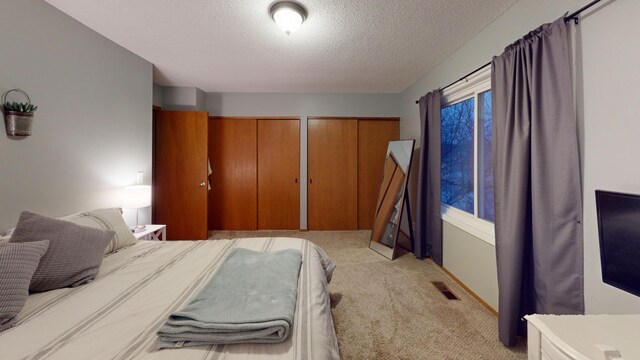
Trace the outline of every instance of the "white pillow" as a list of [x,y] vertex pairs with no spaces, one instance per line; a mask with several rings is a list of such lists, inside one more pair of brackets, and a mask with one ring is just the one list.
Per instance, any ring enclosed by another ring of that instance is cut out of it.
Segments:
[[122,212],[120,208],[108,208],[104,209],[98,209],[70,215],[59,219],[67,221],[77,224],[105,230],[111,230],[116,233],[108,245],[105,250],[105,255],[127,246],[134,245],[137,241],[131,230],[124,221],[122,216]]
[[8,230],[1,234],[0,235],[0,243],[4,243],[8,242],[11,237],[12,234],[15,229],[16,228],[12,228]]

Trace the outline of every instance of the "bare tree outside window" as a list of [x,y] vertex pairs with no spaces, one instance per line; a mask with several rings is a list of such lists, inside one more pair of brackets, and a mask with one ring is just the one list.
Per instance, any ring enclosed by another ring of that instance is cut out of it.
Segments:
[[[480,93],[475,96],[460,102],[446,106],[441,109],[441,199],[442,203],[466,212],[493,223],[494,215],[493,169],[492,162],[492,144],[493,136],[492,131],[491,90]],[[478,147],[477,168],[474,163],[475,140],[474,139],[475,131],[477,131]],[[478,128],[474,129],[476,106],[478,117]],[[478,194],[474,194],[474,181],[478,182],[477,186]],[[474,201],[478,201],[476,215],[474,211]]]
[[475,104],[474,97],[469,99],[446,107],[441,110],[441,202],[472,214],[474,210],[474,110]]

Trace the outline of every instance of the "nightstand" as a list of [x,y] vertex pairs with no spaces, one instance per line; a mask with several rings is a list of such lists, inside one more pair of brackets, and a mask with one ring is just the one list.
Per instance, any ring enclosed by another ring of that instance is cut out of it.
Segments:
[[146,225],[145,230],[139,232],[133,233],[135,238],[141,240],[147,240],[166,241],[166,225],[162,224],[153,224],[151,225]]
[[528,315],[524,317],[528,322],[528,360],[540,360],[544,359],[561,360],[620,359],[618,360],[640,359],[640,348],[637,334],[640,327],[640,315]]

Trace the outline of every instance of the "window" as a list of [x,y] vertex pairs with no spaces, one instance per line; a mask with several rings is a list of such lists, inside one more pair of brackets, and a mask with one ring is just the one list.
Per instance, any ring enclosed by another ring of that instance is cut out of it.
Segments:
[[493,244],[495,242],[493,226],[494,218],[494,206],[492,148],[493,135],[492,130],[492,96],[490,86],[490,69],[488,68],[443,92],[443,101],[441,111],[441,201],[443,205],[443,219]]
[[494,205],[492,153],[492,122],[491,91],[489,90],[482,93],[478,94],[478,122],[479,126],[478,131],[478,188],[479,192],[478,205],[478,217],[494,223]]
[[474,213],[474,119],[475,99],[471,98],[442,108],[441,113],[441,202],[472,214]]

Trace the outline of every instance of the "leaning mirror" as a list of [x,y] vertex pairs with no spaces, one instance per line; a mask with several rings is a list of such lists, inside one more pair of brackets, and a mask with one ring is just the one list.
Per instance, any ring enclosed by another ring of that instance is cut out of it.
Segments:
[[377,202],[369,247],[384,256],[392,260],[395,258],[397,241],[402,220],[403,209],[405,208],[405,201],[410,168],[414,145],[415,140],[389,141],[382,177],[382,181]]

